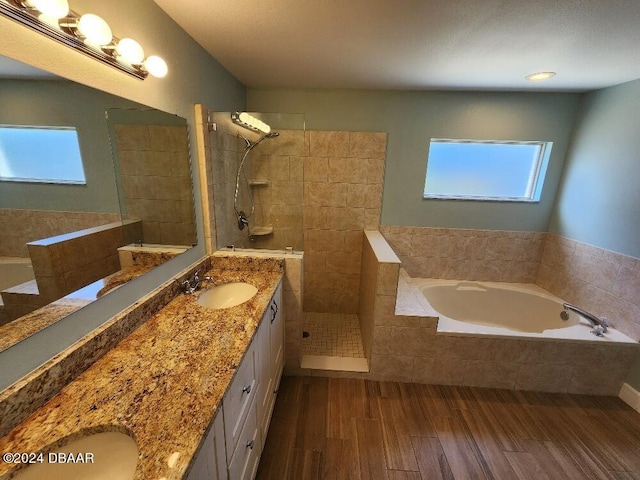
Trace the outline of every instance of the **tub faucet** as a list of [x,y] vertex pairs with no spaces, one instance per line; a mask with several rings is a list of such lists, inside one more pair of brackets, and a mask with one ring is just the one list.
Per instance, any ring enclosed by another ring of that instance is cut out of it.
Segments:
[[565,320],[568,318],[566,311],[569,310],[574,312],[585,318],[590,321],[594,328],[591,332],[592,333],[597,336],[603,336],[604,333],[607,333],[607,328],[609,325],[607,319],[603,317],[599,317],[569,303],[564,303],[563,307],[565,311],[561,313],[561,318]]
[[188,279],[182,282],[181,286],[183,287],[185,294],[194,294],[198,289],[202,281],[211,281],[212,277],[208,276],[200,277],[199,274],[199,270],[196,270],[192,279]]

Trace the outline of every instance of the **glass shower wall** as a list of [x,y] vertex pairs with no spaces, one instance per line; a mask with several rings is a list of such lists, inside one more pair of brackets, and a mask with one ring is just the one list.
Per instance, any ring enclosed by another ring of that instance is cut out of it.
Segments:
[[[231,112],[209,112],[210,129],[209,146],[211,150],[212,168],[210,174],[212,178],[216,225],[216,241],[218,249],[232,244],[238,248],[249,248],[281,250],[291,247],[295,250],[303,250],[303,157],[308,154],[308,142],[305,136],[305,120],[303,114],[261,113],[248,112],[271,126],[272,132],[278,132],[280,136],[265,139],[248,153],[238,179],[238,173],[247,145],[243,137],[252,142],[259,140],[261,135],[234,124],[231,120]],[[240,230],[237,212],[243,211],[249,221],[248,226]]]

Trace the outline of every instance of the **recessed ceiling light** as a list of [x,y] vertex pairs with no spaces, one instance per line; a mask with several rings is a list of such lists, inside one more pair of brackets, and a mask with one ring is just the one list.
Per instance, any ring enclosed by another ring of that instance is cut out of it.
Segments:
[[526,76],[525,78],[526,80],[535,81],[543,81],[551,78],[555,76],[556,76],[556,72],[538,72]]

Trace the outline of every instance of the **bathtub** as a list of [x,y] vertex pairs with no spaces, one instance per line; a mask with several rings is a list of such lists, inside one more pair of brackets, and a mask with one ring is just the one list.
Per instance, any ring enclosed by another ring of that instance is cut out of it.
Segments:
[[33,269],[29,258],[11,257],[0,257],[0,291],[7,289],[20,284],[34,279]]
[[[418,287],[432,309],[436,311],[439,317],[437,329],[438,334],[494,336],[512,338],[551,339],[570,341],[589,341],[634,344],[638,343],[622,333],[610,327],[602,338],[591,333],[592,325],[588,320],[573,312],[569,312],[569,318],[565,321],[560,318],[564,301],[536,285],[507,283],[428,279],[413,278],[412,282]],[[616,319],[610,319],[613,325]]]

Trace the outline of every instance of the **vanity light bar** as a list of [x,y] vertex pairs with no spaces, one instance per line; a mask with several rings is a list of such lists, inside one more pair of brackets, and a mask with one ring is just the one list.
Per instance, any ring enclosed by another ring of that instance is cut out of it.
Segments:
[[0,13],[5,16],[97,60],[116,68],[143,81],[150,74],[160,79],[168,73],[166,62],[155,54],[144,59],[142,47],[134,40],[129,38],[119,39],[113,36],[109,25],[99,16],[92,14],[81,15],[69,9],[67,0],[0,0]]
[[267,134],[271,132],[271,127],[257,118],[245,112],[236,112],[230,114],[233,122],[242,127],[256,132]]

